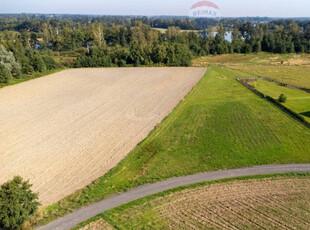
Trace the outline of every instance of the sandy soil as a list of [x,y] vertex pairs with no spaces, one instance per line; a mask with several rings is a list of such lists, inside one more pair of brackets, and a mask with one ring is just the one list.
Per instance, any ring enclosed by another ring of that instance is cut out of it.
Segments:
[[205,72],[206,68],[111,68],[107,69],[73,69],[1,89],[0,96],[0,185],[15,175],[20,175],[31,182],[34,190],[39,192],[41,202],[45,205],[53,203],[90,183],[107,172],[129,153],[162,119],[170,113],[173,109],[200,79]]

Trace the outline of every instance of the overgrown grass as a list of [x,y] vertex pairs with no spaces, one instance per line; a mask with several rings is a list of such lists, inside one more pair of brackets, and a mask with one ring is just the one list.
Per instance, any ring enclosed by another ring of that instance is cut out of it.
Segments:
[[310,113],[310,94],[305,92],[301,90],[286,88],[288,87],[279,86],[278,84],[271,82],[266,81],[259,79],[256,83],[256,87],[258,91],[262,92],[263,94],[268,95],[274,98],[274,99],[278,99],[281,93],[285,94],[288,100],[286,101],[284,105],[290,109],[303,116],[306,120],[306,121],[310,122],[310,116],[307,116],[307,113]]
[[299,87],[303,88],[310,89],[310,79],[309,75],[310,71],[310,65],[298,66],[278,66],[258,65],[255,65],[251,66],[238,66],[240,67],[232,66],[228,67],[234,69],[257,76],[261,76],[269,78],[277,81],[280,82]]
[[218,65],[222,66],[243,72],[243,74],[250,74],[250,75],[267,77],[275,80],[281,82],[299,87],[310,89],[310,79],[309,75],[310,69],[310,54],[281,54],[261,53],[256,54],[232,54],[213,56],[207,56],[198,58],[192,62],[194,66],[203,66]]
[[[157,206],[157,203],[151,202],[158,198],[167,198],[171,194],[186,190],[194,189],[200,187],[206,186],[210,186],[214,184],[226,183],[236,181],[242,181],[268,179],[272,180],[283,179],[296,179],[305,178],[310,179],[310,173],[289,173],[287,174],[281,174],[265,175],[253,176],[241,177],[218,180],[196,184],[188,186],[185,186],[163,192],[150,196],[131,202],[113,209],[109,210],[90,219],[78,225],[72,229],[79,229],[93,222],[103,219],[112,226],[117,229],[133,229],[133,224],[138,227],[142,229],[146,229],[150,228],[155,229],[161,229],[168,228],[163,220],[156,215],[155,209]],[[128,213],[130,213],[130,218],[128,218]]]
[[193,64],[196,66],[224,65],[268,65],[279,66],[283,65],[286,66],[290,65],[293,66],[310,65],[310,54],[302,53],[304,54],[277,54],[261,52],[260,53],[240,54],[231,54],[215,55],[203,56],[198,58],[193,61]]
[[0,88],[2,88],[6,86],[14,85],[19,83],[27,81],[44,76],[49,75],[54,73],[59,72],[66,69],[67,68],[61,68],[57,69],[49,70],[39,73],[39,72],[34,73],[32,76],[26,75],[24,75],[19,78],[14,78],[10,79],[8,84],[1,84],[0,82]]
[[119,165],[87,187],[64,199],[59,202],[44,209],[43,214],[44,218],[38,223],[44,224],[56,218],[64,215],[75,209],[107,197],[112,194],[130,189],[148,182],[153,182],[176,176],[192,174],[199,172],[267,164],[300,163],[310,162],[310,130],[268,102],[258,97],[235,80],[242,73],[224,68],[216,67],[211,67],[197,86],[154,131],[129,154]]

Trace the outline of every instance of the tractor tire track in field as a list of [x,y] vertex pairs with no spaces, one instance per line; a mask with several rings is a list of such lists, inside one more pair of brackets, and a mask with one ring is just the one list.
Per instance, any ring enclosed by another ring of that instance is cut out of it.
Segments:
[[[310,164],[289,164],[287,165],[269,165],[257,166],[239,169],[224,170],[212,172],[199,173],[197,174],[186,176],[173,178],[160,182],[151,184],[147,184],[123,193],[111,197],[75,211],[68,215],[52,222],[45,226],[38,227],[37,230],[50,230],[54,229],[61,230],[69,229],[86,220],[108,210],[141,198],[178,187],[209,181],[230,178],[247,176],[271,174],[292,173],[303,173],[310,172]],[[214,227],[229,228],[227,220],[223,216],[223,219],[212,220],[211,217],[205,217],[208,223],[214,222]],[[228,208],[222,205],[219,209],[226,209]],[[195,218],[199,218],[198,213],[194,213]],[[186,216],[183,216],[181,213],[176,215],[182,215],[186,220]],[[236,215],[232,211],[230,215]],[[259,213],[258,209],[253,211]],[[259,223],[252,223],[255,225],[259,225]],[[190,223],[193,220],[187,219]],[[274,219],[273,222],[278,223]],[[242,217],[247,219],[247,216]],[[209,210],[210,214],[213,213]],[[227,194],[228,197],[231,194]],[[248,204],[251,208],[251,204]],[[203,209],[207,211],[209,209]]]

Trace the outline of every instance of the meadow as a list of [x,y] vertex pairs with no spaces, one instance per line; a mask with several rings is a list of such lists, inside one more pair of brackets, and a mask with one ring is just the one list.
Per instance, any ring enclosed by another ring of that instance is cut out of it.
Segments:
[[224,66],[231,69],[236,70],[241,72],[241,76],[252,75],[256,77],[259,76],[266,77],[287,84],[299,87],[304,88],[310,89],[310,79],[309,75],[310,69],[310,54],[281,54],[261,53],[256,54],[230,54],[214,56],[210,56],[200,57],[194,60],[193,63],[194,66],[206,66],[215,65]]
[[255,84],[256,85],[256,89],[266,95],[270,96],[275,99],[279,99],[280,94],[284,93],[287,98],[287,100],[284,104],[285,106],[304,117],[306,121],[310,122],[310,94],[301,90],[284,87],[272,82],[269,82],[264,80],[258,79]]
[[304,175],[288,175],[268,176],[260,178],[244,178],[236,180],[231,180],[221,181],[192,186],[160,194],[142,199],[108,211],[74,228],[79,230],[94,229],[124,229],[231,229],[275,229],[309,229],[310,225],[309,213],[310,203],[310,177],[308,173]]
[[267,164],[301,163],[310,162],[310,130],[268,102],[258,97],[234,79],[240,76],[253,76],[245,73],[226,68],[216,67],[210,67],[199,83],[162,123],[155,128],[127,157],[108,173],[83,189],[53,205],[44,209],[41,214],[43,219],[40,223],[44,223],[70,212],[74,209],[104,198],[114,193],[120,192],[148,182],[153,182],[176,176],[192,174],[199,172]]

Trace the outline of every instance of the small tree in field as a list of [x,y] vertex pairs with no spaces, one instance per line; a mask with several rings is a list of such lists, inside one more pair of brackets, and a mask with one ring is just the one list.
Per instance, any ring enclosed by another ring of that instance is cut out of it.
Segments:
[[11,229],[20,229],[25,222],[34,214],[40,204],[38,201],[38,194],[34,193],[30,189],[32,185],[28,181],[24,181],[21,177],[17,176],[0,187],[0,228]]
[[278,101],[282,103],[285,103],[287,101],[287,97],[282,93],[279,97]]

